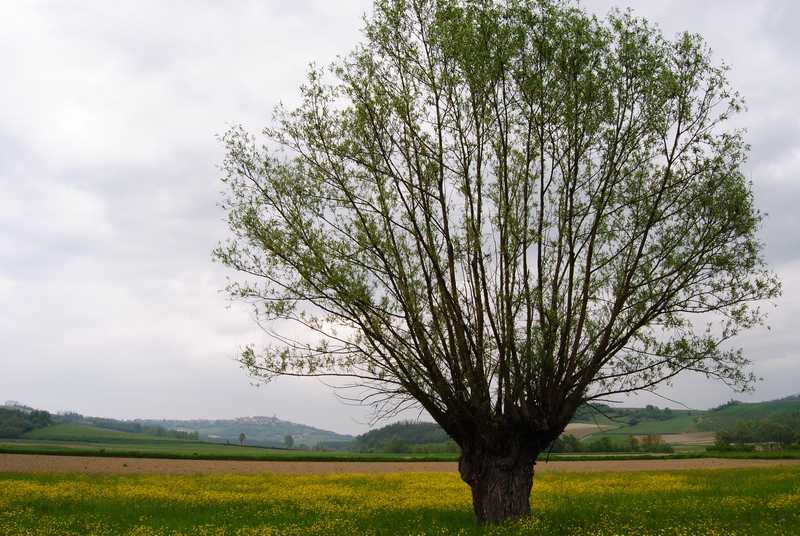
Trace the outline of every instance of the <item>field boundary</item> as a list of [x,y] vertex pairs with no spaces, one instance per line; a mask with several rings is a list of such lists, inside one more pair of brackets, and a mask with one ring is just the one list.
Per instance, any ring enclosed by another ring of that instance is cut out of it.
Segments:
[[[370,474],[436,472],[458,472],[458,462],[363,462],[341,461],[261,461],[201,460],[85,457],[14,454],[0,454],[0,472],[60,472],[126,474],[207,474],[211,473],[242,474],[274,473],[281,474]],[[586,461],[540,461],[536,466],[536,473],[555,471],[590,472],[672,471],[676,470],[754,467],[800,466],[800,459],[779,460],[705,458],[691,459],[665,459]]]

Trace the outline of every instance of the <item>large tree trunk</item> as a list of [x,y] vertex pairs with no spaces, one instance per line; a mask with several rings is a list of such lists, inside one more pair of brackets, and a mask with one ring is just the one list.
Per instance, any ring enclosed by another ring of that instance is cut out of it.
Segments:
[[528,448],[530,443],[519,440],[505,443],[506,449],[500,451],[480,442],[462,445],[462,452],[459,462],[459,471],[462,478],[472,489],[474,511],[479,524],[496,524],[506,520],[530,516],[530,495],[532,487],[535,461],[540,451]]

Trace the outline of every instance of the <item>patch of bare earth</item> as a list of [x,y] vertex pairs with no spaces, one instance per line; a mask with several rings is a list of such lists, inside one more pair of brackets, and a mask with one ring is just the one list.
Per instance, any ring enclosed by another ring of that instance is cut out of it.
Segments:
[[664,441],[672,444],[695,445],[709,445],[714,443],[715,437],[715,432],[706,432],[704,433],[678,434],[666,434],[661,436]]
[[[706,432],[704,433],[680,434],[664,434],[661,436],[664,441],[672,444],[695,445],[708,445],[714,443],[715,436],[715,432]],[[592,423],[569,423],[566,428],[565,433],[570,434],[578,439],[582,439],[587,436],[593,434],[603,431],[618,428],[617,426],[611,425],[599,425]],[[632,434],[640,440],[644,435]]]
[[[267,472],[285,474],[365,473],[370,474],[424,472],[457,472],[457,462],[310,462],[193,460],[175,460],[34,455],[12,454],[0,454],[0,472],[65,472],[131,474],[186,474],[209,473],[254,474]],[[537,473],[552,471],[594,472],[599,471],[642,471],[779,466],[800,466],[800,460],[744,460],[722,459],[695,459],[677,460],[665,459],[660,460],[578,461],[563,461],[539,462],[536,467]]]

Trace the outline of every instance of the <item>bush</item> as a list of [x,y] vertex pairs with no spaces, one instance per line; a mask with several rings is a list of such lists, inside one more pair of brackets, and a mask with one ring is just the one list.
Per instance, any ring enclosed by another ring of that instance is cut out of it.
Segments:
[[395,435],[387,445],[383,447],[382,452],[390,454],[401,454],[409,452],[409,447],[407,441],[399,436]]
[[0,437],[11,438],[19,437],[26,432],[36,429],[45,427],[52,423],[51,416],[47,411],[39,410],[35,410],[27,412],[20,409],[12,409],[0,408]]

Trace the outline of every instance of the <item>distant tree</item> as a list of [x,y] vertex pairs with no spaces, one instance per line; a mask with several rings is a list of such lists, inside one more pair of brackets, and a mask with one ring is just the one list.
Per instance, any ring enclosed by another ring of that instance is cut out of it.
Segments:
[[581,452],[582,448],[579,440],[573,434],[563,434],[556,440],[555,440],[548,451],[552,453],[564,453]]
[[717,430],[715,433],[715,447],[725,450],[723,449],[727,448],[731,444],[733,440],[731,435],[729,431],[722,429],[724,430]]
[[587,444],[584,449],[590,452],[611,452],[615,450],[612,441],[609,436],[604,435],[598,439]]
[[393,454],[399,454],[406,453],[410,450],[408,444],[405,439],[395,435],[391,440],[388,445],[383,448],[383,452]]
[[780,449],[785,449],[797,439],[797,434],[788,425],[777,424],[774,433],[774,440]]
[[670,444],[664,441],[662,436],[658,434],[649,434],[641,439],[640,443],[642,449],[648,452],[672,452],[674,449]]
[[[771,448],[772,448],[772,444],[777,442],[778,430],[778,426],[770,417],[759,421],[755,430],[754,431],[755,440]],[[736,437],[736,429],[734,426],[734,437]],[[738,425],[740,420],[735,423]]]
[[[750,303],[779,296],[780,282],[765,267],[757,234],[762,219],[741,166],[748,150],[740,131],[725,131],[725,121],[743,109],[743,101],[728,85],[725,68],[713,65],[710,50],[699,36],[683,33],[672,42],[645,21],[617,11],[602,21],[562,0],[376,0],[363,44],[325,73],[312,68],[297,111],[278,108],[264,148],[238,126],[222,137],[227,153],[223,166],[228,191],[222,203],[234,237],[215,251],[216,259],[254,279],[230,283],[231,296],[254,302],[255,315],[277,343],[262,349],[244,347],[239,359],[252,376],[266,380],[282,375],[347,377],[385,414],[411,403],[419,404],[462,448],[458,471],[471,488],[478,522],[491,523],[529,515],[535,459],[560,435],[581,405],[644,389],[651,390],[688,369],[747,390],[754,380],[742,351],[722,345],[742,330],[761,324],[765,315]],[[297,337],[284,321],[300,323],[311,338]],[[722,319],[716,328],[704,324],[711,313]]]
[[246,437],[244,433],[240,433],[238,437],[240,442],[240,445],[243,445],[243,441],[247,438]]
[[744,420],[737,420],[731,433],[732,442],[741,445],[741,444],[750,443],[753,441],[753,435],[752,431]]
[[287,448],[292,448],[294,444],[294,439],[292,435],[291,434],[287,434],[284,438],[284,443]]

